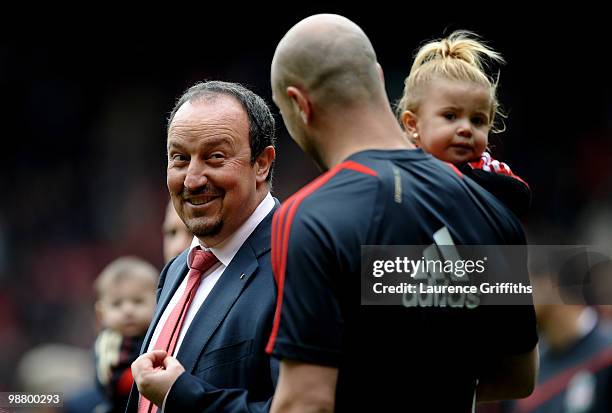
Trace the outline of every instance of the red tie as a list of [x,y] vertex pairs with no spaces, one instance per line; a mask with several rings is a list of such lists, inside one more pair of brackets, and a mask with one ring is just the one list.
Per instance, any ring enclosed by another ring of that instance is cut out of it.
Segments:
[[[181,297],[167,319],[153,349],[166,350],[168,355],[173,355],[184,319],[188,309],[194,297],[202,278],[202,274],[218,261],[212,252],[201,250],[198,246],[190,251],[188,258],[188,265],[190,269],[188,275],[187,285]],[[157,413],[157,406],[152,403],[141,395],[139,402],[138,413]]]

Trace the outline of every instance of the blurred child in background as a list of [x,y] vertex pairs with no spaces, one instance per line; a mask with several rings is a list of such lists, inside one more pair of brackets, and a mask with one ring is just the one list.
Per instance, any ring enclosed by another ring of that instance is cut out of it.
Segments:
[[124,412],[133,381],[130,364],[138,357],[145,335],[153,316],[156,303],[156,289],[159,272],[152,264],[135,257],[122,257],[112,262],[101,272],[95,283],[97,298],[95,306],[97,316],[103,328],[96,340],[95,349],[97,378],[109,401],[108,412]]

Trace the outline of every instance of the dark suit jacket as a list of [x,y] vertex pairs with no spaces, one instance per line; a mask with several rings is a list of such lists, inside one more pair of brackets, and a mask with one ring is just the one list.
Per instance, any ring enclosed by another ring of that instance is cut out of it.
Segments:
[[[278,376],[278,362],[265,354],[265,347],[271,331],[276,303],[276,290],[270,262],[270,237],[272,216],[279,203],[275,200],[276,206],[258,226],[241,247],[212,290],[193,319],[176,356],[186,370],[173,385],[167,397],[165,412],[268,412]],[[158,288],[158,305],[153,320],[145,338],[143,353],[148,348],[152,333],[169,301],[188,271],[187,250],[166,265],[162,271]],[[139,393],[134,385],[126,412],[137,412]]]

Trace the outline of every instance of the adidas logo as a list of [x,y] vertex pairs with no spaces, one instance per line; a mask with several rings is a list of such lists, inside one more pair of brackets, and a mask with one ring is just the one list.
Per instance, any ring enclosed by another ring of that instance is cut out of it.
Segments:
[[[465,293],[451,294],[435,292],[421,292],[425,290],[435,290],[437,286],[447,285],[451,284],[456,285],[469,284],[470,280],[468,275],[459,276],[454,273],[447,273],[434,270],[427,270],[424,268],[414,274],[413,281],[417,286],[416,292],[412,293],[407,292],[403,294],[402,303],[405,307],[446,307],[459,308],[464,307],[470,309],[476,308],[480,302],[479,293]],[[447,227],[443,227],[433,234],[434,243],[430,245],[423,250],[423,259],[430,261],[445,261],[458,262],[462,260],[449,231]]]

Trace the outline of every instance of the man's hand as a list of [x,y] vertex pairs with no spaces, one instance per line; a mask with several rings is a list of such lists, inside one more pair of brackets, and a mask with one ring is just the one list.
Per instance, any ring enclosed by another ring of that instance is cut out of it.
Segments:
[[165,397],[172,385],[185,370],[183,366],[173,357],[167,355],[166,351],[160,350],[156,350],[143,354],[132,363],[132,373],[140,394],[161,408]]

